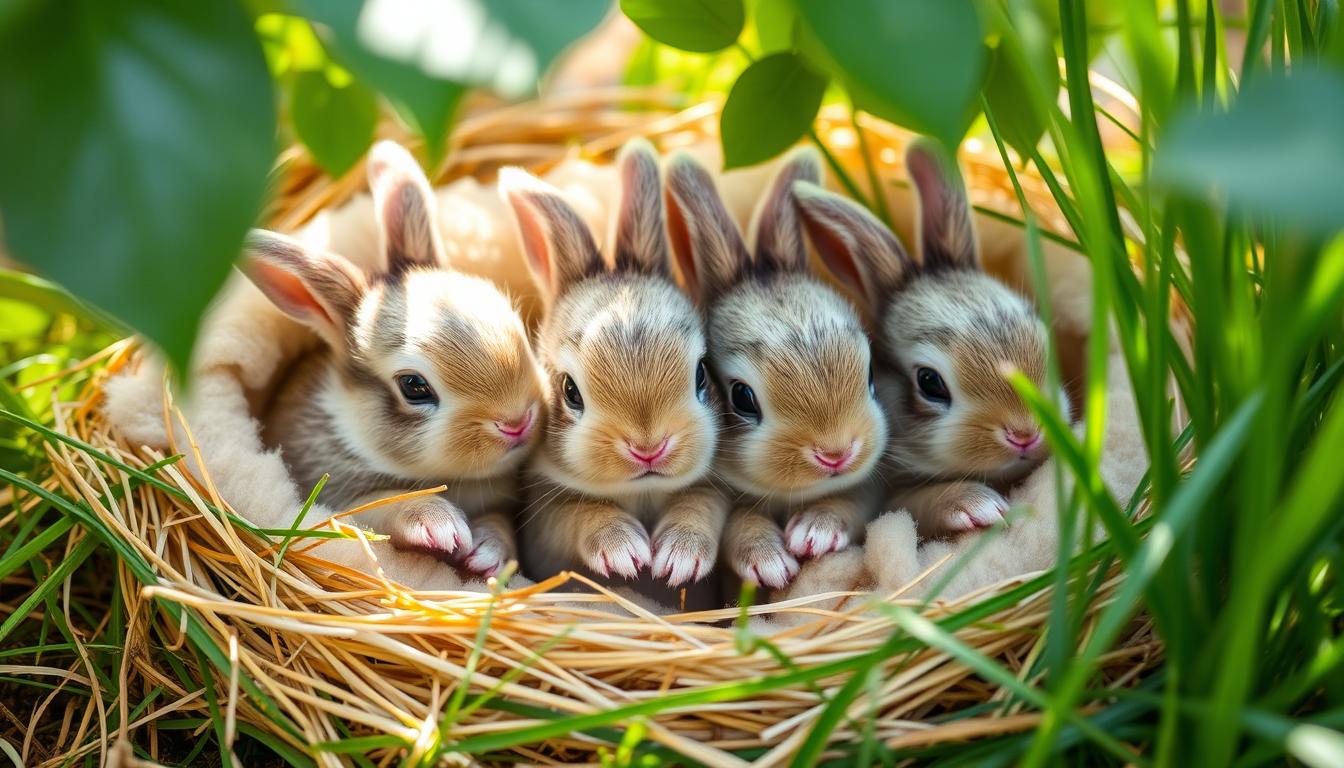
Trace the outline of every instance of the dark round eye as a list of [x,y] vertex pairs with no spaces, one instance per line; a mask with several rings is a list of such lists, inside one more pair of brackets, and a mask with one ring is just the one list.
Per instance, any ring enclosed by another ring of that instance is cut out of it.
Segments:
[[732,406],[737,414],[743,417],[760,423],[761,418],[759,407],[753,391],[749,386],[741,381],[732,382],[730,396]]
[[870,363],[868,374],[868,386],[870,394],[876,398],[875,378],[872,363]]
[[397,381],[400,392],[407,403],[413,405],[438,404],[438,398],[433,389],[422,375],[414,373],[398,375]]
[[707,369],[705,361],[702,358],[697,365],[695,375],[695,386],[697,398],[702,402],[706,402],[708,395],[709,382]]
[[932,368],[921,367],[916,370],[916,381],[921,394],[928,400],[945,405],[950,405],[951,397],[945,382],[939,373]]
[[571,377],[566,373],[563,378],[562,389],[564,398],[567,405],[572,409],[576,411],[582,411],[584,408],[583,400],[579,389]]

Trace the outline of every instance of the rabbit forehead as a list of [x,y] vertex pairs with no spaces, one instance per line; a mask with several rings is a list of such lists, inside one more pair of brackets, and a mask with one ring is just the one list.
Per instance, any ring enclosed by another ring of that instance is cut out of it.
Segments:
[[705,344],[700,317],[687,298],[666,280],[636,276],[611,276],[583,282],[558,302],[542,331],[546,362],[554,374],[569,373],[579,387],[589,417],[637,431],[656,428],[702,406],[695,399],[694,376],[696,364],[704,354]]
[[487,281],[450,272],[411,270],[401,280],[386,282],[362,305],[356,332],[361,359],[386,375],[405,367],[406,361],[424,361],[415,370],[430,377],[441,398],[449,391],[470,402],[493,402],[499,407],[514,407],[515,400],[536,399],[540,379],[521,322],[508,299]]
[[687,297],[666,280],[654,277],[610,275],[585,281],[570,291],[554,308],[543,329],[546,348],[554,353],[566,349],[586,363],[607,351],[619,359],[635,361],[647,357],[675,352],[681,357],[703,355],[705,345],[702,319]]
[[834,397],[845,397],[852,390],[866,394],[870,348],[855,309],[832,289],[808,277],[783,276],[765,283],[752,281],[738,286],[719,301],[711,311],[710,330],[711,357],[719,361],[733,360],[750,368],[753,386],[772,388],[809,389],[837,390]]
[[1045,379],[1046,330],[1026,300],[1003,284],[979,272],[951,272],[914,280],[892,302],[883,322],[883,341],[888,353],[904,366],[918,365],[914,350],[937,350],[947,362],[937,369],[945,376],[952,374],[963,395],[1003,403],[1017,403],[1019,399],[1006,380],[1006,371],[1019,370],[1039,386]]

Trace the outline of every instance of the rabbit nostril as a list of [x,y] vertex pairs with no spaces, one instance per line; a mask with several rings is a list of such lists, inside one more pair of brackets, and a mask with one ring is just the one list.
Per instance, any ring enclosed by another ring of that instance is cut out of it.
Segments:
[[813,446],[812,453],[812,459],[822,468],[831,472],[842,472],[848,467],[854,457],[856,441],[851,441],[848,446],[839,450],[822,448],[817,446]]
[[653,447],[637,445],[628,439],[624,441],[626,452],[639,463],[651,466],[668,452],[670,437],[665,437]]
[[1025,430],[1005,429],[1003,435],[1004,440],[1013,448],[1022,452],[1028,452],[1037,447],[1042,441],[1040,430]]
[[510,420],[496,420],[495,425],[500,433],[510,440],[518,441],[523,439],[530,433],[534,418],[534,409],[530,407],[521,416]]

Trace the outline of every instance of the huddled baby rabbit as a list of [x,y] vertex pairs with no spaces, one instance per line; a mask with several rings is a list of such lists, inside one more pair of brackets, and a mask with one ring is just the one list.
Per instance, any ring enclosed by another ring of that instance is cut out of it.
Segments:
[[920,201],[919,234],[923,259],[915,263],[885,226],[860,205],[805,181],[795,184],[794,191],[808,236],[829,268],[866,302],[878,325],[878,388],[892,424],[889,460],[899,489],[890,507],[908,509],[915,518],[921,538],[939,537],[996,524],[1008,510],[1003,493],[1043,461],[1047,452],[1038,424],[1008,381],[1007,373],[1018,370],[1040,388],[1046,385],[1047,330],[1027,300],[981,270],[968,200],[955,168],[932,143],[916,142],[907,153],[906,164]]
[[838,550],[859,539],[876,506],[874,471],[885,448],[888,427],[873,388],[871,348],[857,312],[847,299],[809,273],[807,252],[792,191],[795,182],[818,182],[821,164],[813,150],[799,150],[784,165],[754,214],[755,253],[750,255],[708,172],[687,153],[671,160],[666,187],[672,246],[684,279],[707,309],[710,366],[729,397],[716,472],[739,495],[724,532],[723,559],[740,578],[773,588],[784,587],[798,571],[798,560]]
[[265,442],[278,447],[297,484],[311,488],[324,472],[332,475],[321,501],[340,508],[410,490],[448,484],[448,491],[369,510],[359,520],[388,535],[395,546],[427,551],[481,575],[491,575],[516,555],[513,521],[519,468],[543,424],[543,382],[523,325],[511,301],[489,282],[454,272],[446,262],[435,225],[434,199],[427,179],[410,154],[393,142],[381,142],[372,151],[367,165],[380,229],[381,268],[368,274],[338,255],[316,251],[295,240],[269,231],[253,231],[247,243],[243,271],[279,309],[315,330],[326,344],[295,363],[263,417]]
[[716,447],[718,399],[705,365],[706,345],[701,315],[671,279],[657,156],[647,142],[628,143],[618,158],[619,202],[614,223],[612,265],[606,264],[587,226],[554,188],[516,168],[501,172],[500,191],[513,210],[529,266],[547,303],[536,346],[551,387],[550,414],[542,444],[530,469],[529,503],[520,522],[525,572],[537,579],[583,565],[600,576],[634,577],[651,567],[651,576],[671,586],[702,580],[714,566],[728,503],[724,495],[706,482]]

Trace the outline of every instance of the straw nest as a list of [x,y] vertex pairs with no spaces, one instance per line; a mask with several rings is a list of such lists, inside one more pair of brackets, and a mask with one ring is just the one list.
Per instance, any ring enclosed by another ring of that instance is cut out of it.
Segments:
[[[874,611],[867,595],[836,593],[748,608],[752,616],[791,617],[790,628],[757,643],[736,610],[658,617],[610,592],[575,594],[566,575],[524,589],[481,593],[412,594],[376,575],[332,568],[304,552],[310,543],[260,536],[234,518],[208,476],[193,476],[166,456],[134,447],[113,434],[97,407],[102,384],[139,353],[128,339],[86,364],[97,369],[76,398],[56,404],[48,475],[34,479],[43,488],[83,502],[84,527],[113,543],[119,554],[115,578],[128,626],[119,677],[120,729],[105,734],[104,696],[90,696],[87,711],[68,713],[62,739],[79,753],[125,764],[135,761],[129,743],[157,757],[163,723],[193,715],[215,722],[226,745],[242,732],[310,754],[319,764],[348,764],[358,752],[380,765],[452,746],[449,761],[598,762],[626,727],[641,728],[646,749],[666,749],[704,765],[779,764],[799,750],[836,692],[860,670],[877,669],[830,733],[831,745],[855,744],[866,729],[892,746],[915,746],[1032,729],[1040,716],[1007,701],[1006,693],[953,656],[914,640],[891,611]],[[542,169],[573,153],[597,159],[609,156],[631,135],[652,136],[666,147],[703,138],[716,124],[715,104],[679,109],[655,96],[622,91],[481,112],[461,121],[439,183],[472,173],[486,179],[503,163]],[[1053,579],[1015,580],[947,602],[919,603],[889,594],[883,604],[915,609],[969,645],[1021,677],[1041,651]],[[288,230],[360,189],[362,174],[332,182],[295,150],[287,153],[272,225]],[[860,137],[848,118],[822,116],[817,133],[855,178],[866,178],[860,152],[871,151],[879,177],[897,180],[906,135],[886,124],[865,119]],[[1138,619],[1105,662],[1102,685],[1128,685],[1161,660],[1161,648],[1148,623]],[[1007,176],[995,157],[984,152],[964,157],[975,204],[1020,216]],[[1046,228],[1067,234],[1041,179],[1023,174],[1027,194]],[[1079,575],[1100,582],[1091,611],[1103,605],[1120,579],[1113,571]],[[97,677],[77,666],[62,676],[97,689]],[[165,394],[164,421],[181,421],[181,414]],[[647,110],[620,109],[638,99]]]

